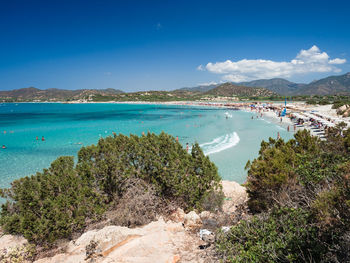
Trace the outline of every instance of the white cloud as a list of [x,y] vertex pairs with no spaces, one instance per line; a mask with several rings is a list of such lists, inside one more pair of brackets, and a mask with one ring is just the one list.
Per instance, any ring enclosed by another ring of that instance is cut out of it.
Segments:
[[197,68],[197,70],[201,71],[205,71],[205,67],[204,69],[203,65],[199,65]]
[[346,61],[346,59],[342,59],[337,58],[330,60],[329,63],[332,64],[344,64]]
[[264,79],[280,77],[288,78],[300,74],[330,72],[340,72],[341,70],[334,65],[344,64],[347,60],[345,59],[336,58],[331,60],[326,52],[322,52],[316,45],[307,50],[301,50],[293,60],[289,61],[281,61],[281,62],[269,60],[259,59],[252,60],[244,59],[236,61],[227,60],[223,62],[209,63],[204,67],[200,65],[196,68],[199,70],[206,70],[212,73],[223,75],[222,79],[226,81],[238,82],[256,79]]
[[204,86],[217,85],[218,83],[214,81],[210,81],[212,82],[199,83],[196,85],[200,86]]

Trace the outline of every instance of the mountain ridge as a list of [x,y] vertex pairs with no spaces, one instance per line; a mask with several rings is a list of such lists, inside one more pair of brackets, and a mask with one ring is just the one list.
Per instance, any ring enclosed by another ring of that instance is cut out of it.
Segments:
[[[295,95],[323,95],[346,94],[350,94],[350,72],[341,75],[329,76],[318,80],[314,80],[309,83],[298,83],[292,82],[282,78],[263,79],[259,79],[245,82],[231,82],[232,84],[240,86],[251,87],[256,87],[265,88],[276,93],[280,95],[286,95],[290,96]],[[203,93],[218,86],[219,84],[215,85],[211,85],[207,86],[200,85],[195,87],[186,88],[182,88],[182,89],[190,91],[202,92]]]
[[9,98],[7,99],[24,100],[58,100],[81,99],[85,99],[91,95],[110,96],[120,94],[125,92],[115,89],[83,89],[71,90],[51,88],[42,90],[34,87],[30,87],[28,88],[24,88],[7,91],[0,91],[0,98],[4,99]]

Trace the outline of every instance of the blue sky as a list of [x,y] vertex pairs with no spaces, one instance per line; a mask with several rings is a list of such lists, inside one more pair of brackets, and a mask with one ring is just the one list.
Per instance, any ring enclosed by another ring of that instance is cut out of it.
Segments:
[[137,1],[87,1],[64,0],[36,1],[0,0],[0,90],[9,90],[33,86],[41,89],[54,88],[70,89],[91,88],[114,88],[126,91],[147,90],[168,90],[205,83],[229,81],[240,81],[260,78],[283,77],[292,81],[307,82],[326,76],[342,74],[350,71],[349,63],[350,59],[350,2],[337,0],[327,1],[220,1],[181,1],[153,0]]

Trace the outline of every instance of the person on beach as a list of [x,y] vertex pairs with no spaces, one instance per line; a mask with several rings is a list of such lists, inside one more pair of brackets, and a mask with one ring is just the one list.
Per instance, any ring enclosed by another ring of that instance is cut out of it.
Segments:
[[188,153],[189,149],[189,145],[190,144],[186,143],[186,150]]
[[281,137],[280,138],[280,133],[278,131],[277,135],[277,139],[278,141]]
[[280,122],[282,122],[282,116],[280,119]]
[[296,131],[296,125],[294,123],[294,131]]

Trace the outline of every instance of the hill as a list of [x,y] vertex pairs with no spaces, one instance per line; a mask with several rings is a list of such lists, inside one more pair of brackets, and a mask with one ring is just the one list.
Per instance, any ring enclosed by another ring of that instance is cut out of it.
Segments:
[[299,90],[305,86],[306,84],[295,83],[281,78],[275,78],[271,79],[261,79],[248,82],[244,82],[236,83],[238,85],[250,87],[259,87],[269,89],[269,90],[281,95],[292,95],[296,94]]
[[332,76],[315,81],[312,82],[297,91],[298,96],[299,95],[325,95],[344,94],[349,95],[350,93],[350,72],[346,73],[346,74],[338,76]]
[[32,87],[28,88],[25,88],[8,91],[0,91],[0,99],[4,100],[27,101],[51,101],[72,100],[87,99],[91,96],[111,96],[123,93],[123,91],[114,89],[102,89],[100,90],[94,89],[88,90],[90,89],[69,90],[59,89],[50,89],[42,90]]
[[206,92],[218,86],[220,84],[213,84],[211,85],[201,85],[194,87],[186,87],[175,90],[175,92],[181,91],[198,92]]
[[308,84],[297,83],[291,82],[287,80],[279,78],[269,79],[263,79],[246,82],[234,83],[240,85],[251,87],[262,87],[268,89],[281,95],[333,95],[337,94],[342,95],[346,95],[350,94],[350,72],[343,75],[335,76],[331,76],[318,80],[312,82]]
[[276,93],[264,88],[257,88],[242,86],[235,85],[231,83],[224,83],[204,93],[206,95],[218,96],[225,97],[230,97],[234,96],[241,97],[267,97],[271,96],[276,95]]

